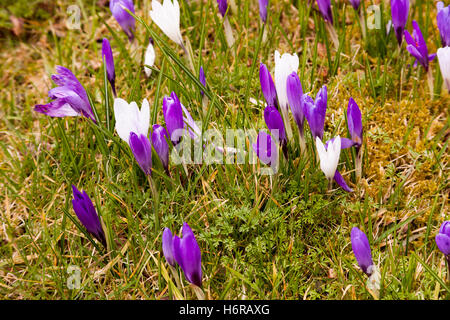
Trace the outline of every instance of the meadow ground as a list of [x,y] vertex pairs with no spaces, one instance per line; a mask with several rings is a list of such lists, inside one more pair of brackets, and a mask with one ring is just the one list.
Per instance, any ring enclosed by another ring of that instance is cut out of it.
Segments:
[[[374,1],[381,9],[381,28],[368,30],[363,38],[357,14],[347,1],[333,1],[333,14],[341,46],[334,48],[315,2],[299,1],[271,1],[267,25],[261,23],[257,1],[237,1],[228,14],[236,42],[229,50],[216,1],[180,1],[182,38],[190,40],[197,72],[201,64],[205,70],[208,93],[211,98],[207,112],[203,112],[199,87],[182,51],[149,19],[150,0],[136,1],[136,14],[149,26],[136,22],[136,41],[131,45],[108,9],[107,1],[9,1],[0,11],[0,220],[0,296],[6,299],[139,299],[196,298],[191,286],[183,279],[183,287],[176,286],[161,251],[162,229],[168,227],[177,232],[186,220],[196,235],[202,253],[203,289],[207,299],[373,299],[366,287],[366,276],[358,267],[350,244],[350,230],[355,225],[367,233],[374,261],[381,273],[380,299],[448,299],[450,292],[449,277],[444,255],[437,249],[434,239],[441,223],[449,217],[448,149],[450,95],[444,90],[437,60],[429,62],[434,78],[434,92],[431,98],[425,73],[404,47],[398,48],[394,35],[385,36],[385,26],[390,17],[389,2]],[[282,159],[279,172],[273,177],[258,174],[258,165],[187,165],[187,175],[182,166],[170,165],[171,177],[165,174],[155,152],[153,156],[155,195],[125,143],[115,134],[112,113],[112,96],[105,79],[101,55],[101,38],[110,39],[116,66],[118,97],[141,104],[143,97],[150,101],[151,123],[163,124],[162,97],[175,91],[196,120],[202,121],[204,127],[224,131],[229,128],[265,129],[263,97],[258,77],[259,63],[265,63],[273,75],[275,50],[298,54],[301,63],[298,71],[304,90],[314,97],[321,86],[328,86],[328,106],[325,124],[325,140],[338,134],[347,137],[346,113],[349,97],[353,97],[361,109],[364,129],[362,179],[356,184],[354,151],[342,150],[339,169],[354,192],[348,193],[337,186],[327,194],[327,182],[314,157],[314,147],[310,132],[306,133],[308,158],[300,156],[297,129],[288,147],[288,160]],[[84,117],[51,118],[32,110],[35,104],[48,103],[47,91],[54,86],[50,78],[58,64],[71,69],[89,93],[100,120],[98,127]],[[104,222],[109,248],[105,250],[78,225],[72,206],[72,183],[89,194]],[[436,24],[436,7],[434,1],[416,0],[411,6],[407,28],[410,32],[412,19],[419,21],[431,54],[441,46]],[[156,61],[150,78],[144,77],[143,58],[149,36],[156,37]],[[76,5],[81,12],[80,29],[68,29],[69,5]],[[81,268],[81,288],[72,290],[67,287],[72,265]]]

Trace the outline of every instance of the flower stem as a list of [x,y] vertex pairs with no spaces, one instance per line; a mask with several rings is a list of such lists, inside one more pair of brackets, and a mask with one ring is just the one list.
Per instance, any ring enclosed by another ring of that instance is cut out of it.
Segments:
[[149,186],[151,190],[152,194],[152,199],[153,209],[155,217],[155,230],[158,235],[160,227],[159,214],[158,206],[159,202],[159,195],[154,185],[154,183],[151,176],[150,175],[146,176],[148,177]]
[[430,97],[433,98],[434,94],[434,84],[432,70],[431,68],[428,68],[427,75],[427,80],[430,92]]
[[[229,16],[225,16],[223,20],[224,30],[227,43],[229,48],[231,49],[233,46],[235,41],[230,23],[228,17]],[[235,52],[233,50],[232,52],[233,56],[235,56]]]
[[199,287],[195,285],[191,285],[192,288],[198,299],[199,300],[205,300],[205,295],[202,289]]
[[331,23],[330,22],[326,22],[325,24],[326,28],[328,31],[330,35],[330,37],[334,45],[336,50],[338,50],[339,46],[339,42],[337,33],[335,29]]

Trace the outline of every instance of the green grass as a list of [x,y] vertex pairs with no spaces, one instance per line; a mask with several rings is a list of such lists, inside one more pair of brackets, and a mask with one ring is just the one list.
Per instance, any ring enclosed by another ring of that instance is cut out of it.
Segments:
[[[399,50],[392,32],[387,39],[383,30],[368,30],[368,37],[363,39],[352,8],[347,1],[332,2],[340,44],[338,51],[334,48],[316,5],[309,7],[306,1],[271,1],[265,41],[256,3],[236,0],[237,12],[230,10],[229,17],[236,40],[234,49],[227,46],[216,1],[180,1],[182,35],[193,47],[195,73],[191,71],[183,52],[148,18],[151,2],[147,0],[136,5],[137,24],[136,43],[131,45],[106,7],[98,7],[95,1],[77,1],[82,13],[80,30],[66,30],[67,8],[72,2],[60,1],[56,16],[47,21],[39,21],[21,40],[9,34],[1,40],[0,97],[0,201],[1,205],[0,296],[6,299],[159,299],[181,297],[194,300],[196,296],[178,268],[184,288],[177,287],[161,252],[161,237],[164,226],[178,233],[185,220],[195,232],[202,254],[203,288],[207,299],[373,299],[365,286],[366,277],[357,266],[350,244],[350,229],[356,225],[368,235],[374,260],[382,275],[380,299],[445,299],[449,297],[448,273],[444,258],[435,245],[434,238],[442,221],[448,218],[448,171],[449,95],[444,91],[437,61],[430,62],[434,77],[435,96],[430,100],[425,72],[420,68],[412,68],[413,60],[403,45]],[[152,194],[148,181],[136,163],[128,147],[114,132],[113,97],[105,80],[100,51],[103,36],[111,41],[115,60],[118,97],[141,104],[144,97],[150,101],[152,123],[163,124],[162,98],[174,90],[196,120],[202,121],[204,130],[216,127],[223,134],[230,128],[265,129],[263,106],[251,104],[250,98],[263,100],[257,72],[261,61],[274,73],[273,51],[297,53],[300,61],[299,74],[304,90],[314,96],[322,85],[328,86],[328,106],[325,127],[325,140],[335,135],[347,136],[345,112],[351,95],[362,109],[364,130],[363,179],[356,185],[353,160],[356,155],[348,150],[342,152],[339,170],[356,192],[348,193],[338,188],[327,194],[327,182],[316,161],[312,138],[307,129],[307,157],[301,157],[295,123],[291,121],[295,139],[289,143],[289,159],[282,162],[279,173],[272,178],[258,174],[258,165],[187,165],[187,175],[182,166],[170,165],[171,177],[166,175],[155,153],[153,157],[153,179],[158,197]],[[33,111],[33,105],[48,102],[47,92],[53,85],[49,79],[57,64],[70,68],[88,91],[99,120],[99,126],[84,118],[50,118]],[[78,222],[72,207],[72,184],[88,192],[104,222],[110,250],[105,250],[89,236]],[[413,18],[419,22],[431,53],[440,46],[432,1],[416,1],[409,14],[408,31]],[[154,37],[157,57],[151,78],[144,78],[143,55],[149,36]],[[205,69],[209,101],[207,113],[203,113],[198,75],[200,64]],[[71,290],[66,287],[71,264],[81,268],[81,290]],[[390,19],[390,7],[382,7],[383,25]]]

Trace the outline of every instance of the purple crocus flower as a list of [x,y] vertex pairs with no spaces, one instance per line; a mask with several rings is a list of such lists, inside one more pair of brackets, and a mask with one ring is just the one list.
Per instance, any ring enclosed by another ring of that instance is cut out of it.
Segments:
[[444,7],[444,5],[442,1],[441,1],[437,3],[437,11],[438,9],[437,18],[437,25],[440,32],[441,39],[442,45],[443,47],[450,46],[450,6]]
[[162,240],[162,248],[164,256],[169,265],[170,265],[174,267],[176,262],[175,259],[173,249],[173,245],[174,235],[173,237],[171,231],[169,228],[165,228],[163,233]]
[[85,191],[81,192],[72,184],[73,195],[72,204],[75,212],[78,218],[90,234],[91,234],[100,242],[106,247],[106,240],[105,235],[98,216],[94,206],[91,200]]
[[183,113],[180,102],[175,92],[172,92],[170,97],[165,96],[163,99],[163,113],[166,124],[166,126],[172,142],[174,145],[178,144],[183,134],[182,130],[184,126],[183,117]]
[[330,0],[317,0],[317,3],[320,11],[324,19],[328,22],[332,24],[333,24],[333,19],[332,15],[331,4]]
[[441,226],[438,233],[435,238],[436,244],[440,251],[446,256],[447,260],[449,260],[450,258],[450,221],[445,221]]
[[187,280],[191,283],[201,288],[202,282],[201,257],[201,252],[195,237],[191,229],[185,221],[182,228],[183,237],[180,239],[177,235],[173,239],[173,253],[176,261],[180,266],[184,273]]
[[404,30],[405,41],[407,42],[407,49],[411,55],[415,57],[417,62],[421,63],[427,72],[428,71],[429,61],[435,58],[436,54],[428,55],[428,51],[426,43],[424,39],[421,31],[416,21],[412,21],[413,28],[413,32],[412,36],[407,30]]
[[116,97],[115,80],[115,72],[114,61],[111,47],[109,42],[107,38],[103,38],[102,47],[102,58],[104,62],[104,64],[106,68],[106,72],[109,83],[110,82],[114,96]]
[[219,11],[224,18],[225,15],[228,7],[227,0],[217,0]]
[[44,105],[35,105],[34,110],[52,117],[79,116],[84,116],[89,118],[93,121],[96,122],[86,91],[72,72],[67,68],[60,66],[56,66],[57,74],[52,74],[52,80],[59,86],[52,89],[48,92],[49,97],[54,100],[49,103]]
[[301,83],[299,77],[295,71],[288,76],[287,81],[287,95],[289,103],[292,113],[300,132],[301,138],[303,136],[304,128],[303,130],[305,116],[303,108],[304,108],[302,101],[303,92]]
[[271,75],[265,64],[261,63],[260,66],[259,74],[261,87],[264,97],[266,101],[269,106],[277,106],[277,93],[276,88]]
[[[201,65],[199,72],[199,80],[202,85],[206,87],[206,80],[204,71],[202,66]],[[203,90],[201,90],[201,95],[203,96],[204,94]]]
[[284,125],[283,120],[280,114],[276,108],[272,106],[267,106],[264,111],[264,117],[266,124],[268,128],[271,131],[272,135],[274,130],[278,130],[278,139],[280,142],[280,144],[286,143],[286,137]]
[[275,159],[276,161],[277,151],[277,147],[273,141],[270,135],[263,131],[260,131],[257,137],[257,142],[252,145],[253,150],[257,155],[261,162],[270,166]]
[[146,175],[151,175],[152,164],[151,151],[151,144],[149,140],[145,135],[141,134],[139,135],[131,131],[129,140],[129,144],[133,154],[140,167]]
[[264,22],[262,23],[266,23],[267,18],[267,14],[268,0],[259,0],[259,11],[261,19]]
[[359,10],[358,9],[360,5],[360,0],[349,0],[351,4],[355,10]]
[[[362,118],[360,110],[357,104],[352,97],[349,100],[347,112],[347,118],[348,128],[352,141],[356,144],[358,148],[362,145],[362,136],[363,132],[362,125]],[[342,146],[344,143],[342,140]]]
[[130,12],[135,13],[133,1],[131,0],[110,0],[110,10],[113,16],[117,21],[122,28],[125,33],[129,38],[130,42],[134,39],[135,21],[134,17],[127,12],[124,8],[128,9]]
[[391,9],[392,21],[397,39],[399,45],[401,45],[403,37],[403,32],[405,28],[408,18],[409,7],[410,5],[409,0],[391,0]]
[[309,125],[314,141],[317,136],[322,140],[324,131],[324,127],[326,111],[327,107],[327,87],[324,85],[317,94],[315,101],[314,102],[310,96],[304,95],[302,97],[303,109],[304,113]]
[[372,272],[373,261],[372,261],[370,245],[366,234],[356,227],[353,227],[351,231],[351,239],[352,249],[356,259],[359,265],[363,272],[370,276]]
[[168,171],[169,153],[169,146],[166,140],[166,136],[168,139],[168,135],[167,132],[165,128],[157,124],[155,124],[154,126],[153,124],[152,140],[152,144],[162,163],[165,170]]

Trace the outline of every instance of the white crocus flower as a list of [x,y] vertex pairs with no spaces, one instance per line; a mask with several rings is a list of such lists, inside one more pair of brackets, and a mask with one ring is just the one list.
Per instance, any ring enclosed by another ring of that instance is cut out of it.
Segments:
[[286,53],[280,56],[280,54],[276,49],[275,54],[275,85],[276,87],[278,100],[282,114],[287,133],[288,139],[292,139],[292,130],[290,125],[289,116],[289,107],[287,93],[287,85],[286,85],[288,76],[293,72],[297,72],[299,65],[299,60],[297,54],[294,53],[293,55]]
[[329,181],[333,179],[336,171],[339,160],[341,148],[341,140],[339,135],[335,139],[331,140],[328,144],[327,150],[319,137],[316,137],[316,146],[319,158],[320,158],[320,167]]
[[115,128],[120,138],[129,144],[130,133],[133,132],[138,135],[148,135],[150,116],[150,108],[147,99],[144,99],[140,110],[135,102],[132,102],[129,104],[124,100],[120,98],[116,98],[114,101],[115,124]]
[[167,36],[173,41],[183,47],[184,47],[183,40],[181,35],[180,26],[180,9],[179,4],[177,0],[164,0],[163,4],[156,0],[152,0],[152,9],[150,12],[150,17]]
[[[152,41],[151,39],[145,53],[144,64],[145,65],[152,66],[154,65],[155,57],[155,52]],[[144,69],[145,73],[147,77],[150,77],[152,71],[153,70],[145,66]]]
[[450,93],[450,47],[448,46],[444,48],[440,48],[437,50],[437,54],[439,62],[441,73],[448,90]]

